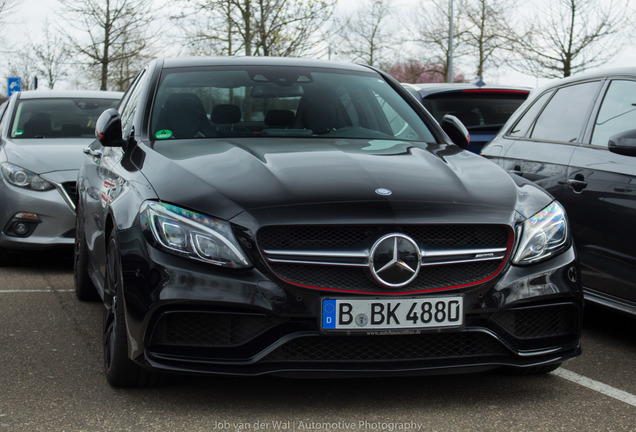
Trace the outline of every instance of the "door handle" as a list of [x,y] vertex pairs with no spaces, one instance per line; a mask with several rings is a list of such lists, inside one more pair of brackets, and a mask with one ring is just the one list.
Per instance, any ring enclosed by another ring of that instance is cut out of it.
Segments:
[[94,150],[89,147],[87,147],[83,149],[84,154],[89,155],[96,158],[101,158],[103,155],[103,151],[100,149]]
[[568,185],[576,192],[580,192],[588,186],[588,183],[586,182],[582,176],[578,175],[574,178],[571,178],[567,180]]
[[510,172],[508,173],[515,174],[521,176],[523,176],[523,172],[521,171],[521,167],[518,165],[517,165],[513,168],[507,171]]

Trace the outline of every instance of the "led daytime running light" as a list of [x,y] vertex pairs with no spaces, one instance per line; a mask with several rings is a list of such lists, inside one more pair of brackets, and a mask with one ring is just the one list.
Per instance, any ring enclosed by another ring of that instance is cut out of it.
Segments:
[[548,206],[529,218],[524,222],[519,245],[513,261],[516,264],[529,264],[537,262],[547,258],[559,252],[566,244],[569,236],[566,217],[564,209],[558,202],[554,201]]
[[247,267],[251,265],[237,245],[232,230],[227,222],[197,213],[172,205],[160,203],[147,203],[141,213],[143,218],[147,218],[146,222],[154,237],[163,247],[180,255],[185,255],[190,258],[226,267]]

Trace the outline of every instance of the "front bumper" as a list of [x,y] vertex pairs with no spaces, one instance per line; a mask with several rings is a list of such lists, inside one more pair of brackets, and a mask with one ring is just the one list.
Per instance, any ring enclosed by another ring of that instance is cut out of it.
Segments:
[[[124,273],[124,295],[129,341],[129,357],[145,367],[174,372],[247,375],[300,373],[367,374],[411,374],[442,373],[446,371],[485,370],[504,365],[525,367],[561,362],[580,353],[580,331],[583,302],[578,267],[573,247],[545,263],[524,267],[509,266],[495,278],[479,285],[447,291],[443,294],[460,293],[464,296],[465,324],[459,329],[395,332],[380,335],[362,334],[324,334],[320,329],[320,299],[326,296],[356,298],[369,294],[334,294],[287,284],[256,268],[243,271],[228,271],[167,254],[148,246],[135,229],[118,234]],[[424,292],[421,297],[437,295]]]
[[[56,188],[46,191],[38,191],[17,187],[7,183],[4,178],[0,176],[0,224],[0,248],[20,250],[31,250],[73,245],[75,234],[75,215],[74,200],[76,171],[61,171],[45,177],[56,185]],[[23,235],[21,230],[16,232],[16,224],[24,224],[27,228]],[[29,214],[29,218],[24,218],[24,214]]]

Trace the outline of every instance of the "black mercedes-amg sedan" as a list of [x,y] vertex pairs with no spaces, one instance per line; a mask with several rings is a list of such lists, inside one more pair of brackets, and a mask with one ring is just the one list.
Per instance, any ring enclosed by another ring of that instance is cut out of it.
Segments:
[[139,73],[117,109],[106,110],[96,123],[97,140],[88,147],[77,181],[79,196],[75,253],[75,289],[80,300],[101,299],[104,305],[103,331],[105,375],[112,386],[136,386],[154,383],[164,372],[251,375],[374,375],[482,371],[502,367],[517,373],[547,373],[580,352],[581,290],[578,264],[562,205],[533,183],[509,174],[491,162],[465,150],[468,134],[459,121],[448,115],[440,124],[396,80],[371,67],[300,59],[226,57],[155,60]]

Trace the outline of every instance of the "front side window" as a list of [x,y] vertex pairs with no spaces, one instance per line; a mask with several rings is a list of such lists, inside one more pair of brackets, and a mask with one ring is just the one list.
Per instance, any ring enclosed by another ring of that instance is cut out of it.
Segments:
[[509,136],[518,138],[527,137],[529,134],[530,129],[533,124],[535,119],[544,106],[546,102],[554,92],[546,92],[539,97],[522,116],[508,133]]
[[345,71],[299,67],[246,67],[239,68],[219,67],[168,70],[163,73],[153,106],[150,128],[151,135],[155,140],[238,137],[309,137],[377,139],[434,142],[434,137],[423,121],[401,96],[375,72],[352,73]]
[[597,118],[595,122],[591,143],[593,145],[606,147],[611,136],[615,134],[636,128],[636,82],[625,80],[616,80],[612,81],[604,98]]
[[137,77],[129,90],[124,97],[125,98],[122,102],[122,106],[120,107],[123,132],[123,136],[127,137],[130,133],[132,125],[132,122],[141,94],[146,74],[144,69]]
[[30,138],[72,138],[76,137],[89,138],[95,138],[95,123],[100,114],[105,110],[112,107],[117,107],[118,99],[84,98],[51,98],[49,99],[24,99],[19,101],[15,111],[11,125],[10,136],[15,139]]
[[560,88],[549,102],[537,120],[530,138],[541,140],[569,142],[574,143],[578,141],[586,124],[590,110],[596,98],[601,85],[601,81],[592,81]]

